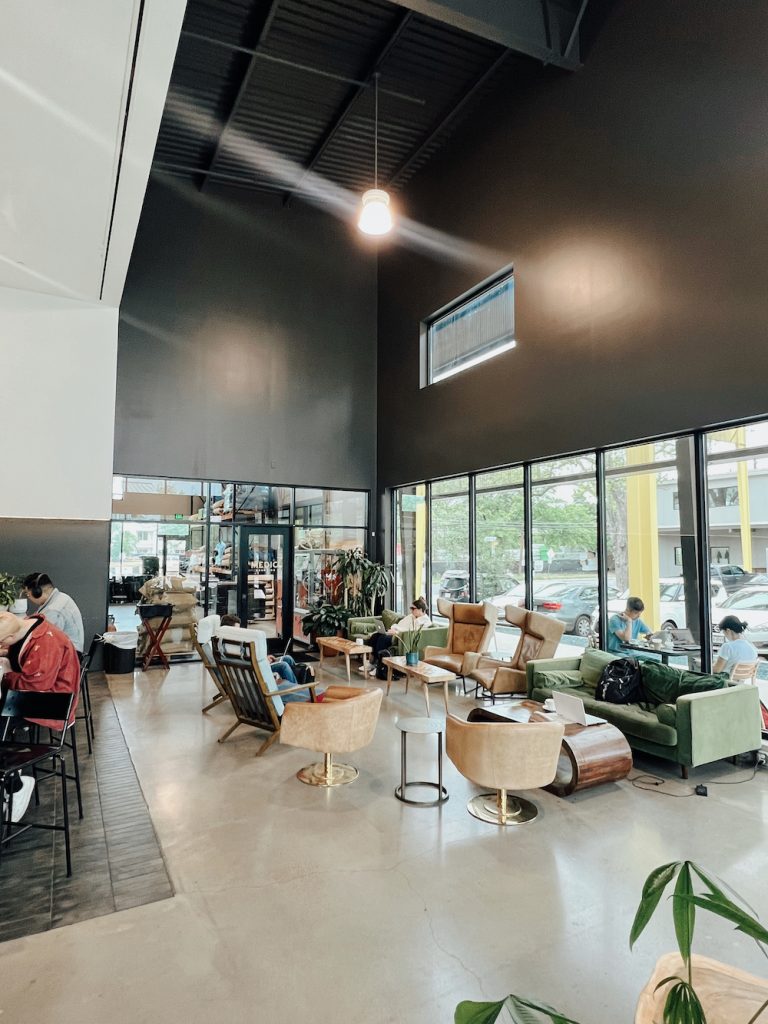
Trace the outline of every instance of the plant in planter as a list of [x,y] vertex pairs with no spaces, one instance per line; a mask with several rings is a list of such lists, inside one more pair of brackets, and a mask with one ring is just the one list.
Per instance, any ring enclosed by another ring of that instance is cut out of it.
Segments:
[[397,634],[397,640],[400,650],[405,656],[406,664],[411,665],[416,665],[419,660],[419,649],[421,637],[421,627],[402,634]]
[[345,607],[321,601],[311,606],[302,620],[302,631],[314,641],[316,637],[336,636],[339,631],[344,631],[350,615],[349,610]]
[[[645,883],[630,935],[630,948],[634,945],[652,917],[668,885],[678,876],[671,896],[673,921],[685,977],[674,974],[662,978],[652,989],[653,994],[664,986],[669,986],[664,999],[663,1024],[708,1024],[701,999],[694,987],[691,950],[695,923],[695,907],[707,910],[735,925],[736,929],[754,939],[763,953],[768,956],[768,932],[753,915],[725,894],[726,884],[717,882],[701,868],[689,861],[665,864],[651,872]],[[573,1019],[547,1005],[514,994],[498,1002],[481,1002],[465,1001],[456,1006],[454,1024],[491,1024],[502,1019],[518,1024],[578,1024]],[[761,1024],[768,1021],[768,997],[747,1018],[731,1020],[730,1024]],[[723,969],[720,990],[727,989],[732,969],[709,960],[710,973]],[[755,988],[755,1004],[761,999],[764,990]],[[704,891],[697,893],[693,887],[696,879]],[[741,897],[729,890],[736,900],[743,904]]]
[[7,573],[0,572],[0,609],[12,609],[12,607],[20,597],[21,589],[21,580],[20,578]]
[[351,616],[362,616],[374,613],[376,600],[386,594],[391,582],[391,572],[387,567],[368,558],[359,547],[341,552],[335,559],[333,567],[341,577],[343,592],[343,603],[349,610]]

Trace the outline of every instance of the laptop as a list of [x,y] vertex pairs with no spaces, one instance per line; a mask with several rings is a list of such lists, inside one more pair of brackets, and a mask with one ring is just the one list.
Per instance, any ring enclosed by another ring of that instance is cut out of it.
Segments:
[[561,692],[555,689],[552,694],[555,711],[564,720],[585,726],[603,724],[607,720],[586,713],[583,700],[576,696]]
[[669,631],[674,643],[679,644],[695,645],[695,641],[694,637],[690,629],[686,628],[671,628]]

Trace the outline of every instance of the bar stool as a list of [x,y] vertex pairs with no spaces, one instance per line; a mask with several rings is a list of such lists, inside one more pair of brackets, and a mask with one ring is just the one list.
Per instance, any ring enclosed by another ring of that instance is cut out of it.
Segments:
[[[396,798],[402,802],[417,806],[437,806],[447,801],[449,796],[443,784],[442,765],[442,741],[444,726],[442,721],[426,717],[411,717],[398,719],[395,724],[401,732],[401,778],[400,785],[393,790]],[[408,734],[437,735],[437,763],[438,781],[407,781],[407,747],[406,742]],[[410,799],[405,795],[408,788],[415,786],[431,788],[438,791],[438,798],[430,801]]]

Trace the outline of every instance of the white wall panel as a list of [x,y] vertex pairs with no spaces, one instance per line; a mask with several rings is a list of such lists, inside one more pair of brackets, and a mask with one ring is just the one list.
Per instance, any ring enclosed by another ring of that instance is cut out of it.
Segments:
[[2,394],[4,444],[0,480],[0,517],[103,520],[110,519],[116,372],[118,309],[14,289],[0,288],[0,386]]

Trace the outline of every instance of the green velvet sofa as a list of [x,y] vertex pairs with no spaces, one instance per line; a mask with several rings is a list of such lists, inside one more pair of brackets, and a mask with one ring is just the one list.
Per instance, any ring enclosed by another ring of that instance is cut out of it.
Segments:
[[[375,631],[380,623],[387,629],[404,616],[389,609],[384,609],[381,616],[356,617],[348,619],[347,628],[347,637],[355,641],[358,637],[367,638]],[[443,646],[447,643],[448,627],[433,626],[421,630],[418,650],[420,658],[427,646]],[[398,642],[393,636],[393,650]],[[405,639],[409,634],[403,634]]]
[[759,749],[761,742],[759,692],[756,686],[728,683],[724,688],[680,695],[674,703],[662,703],[648,711],[639,705],[618,705],[596,700],[593,695],[604,666],[617,656],[588,648],[580,657],[530,661],[527,666],[527,690],[529,698],[543,702],[556,688],[583,698],[587,712],[604,718],[623,732],[631,748],[672,761],[681,766],[682,774],[686,779],[688,768]]

